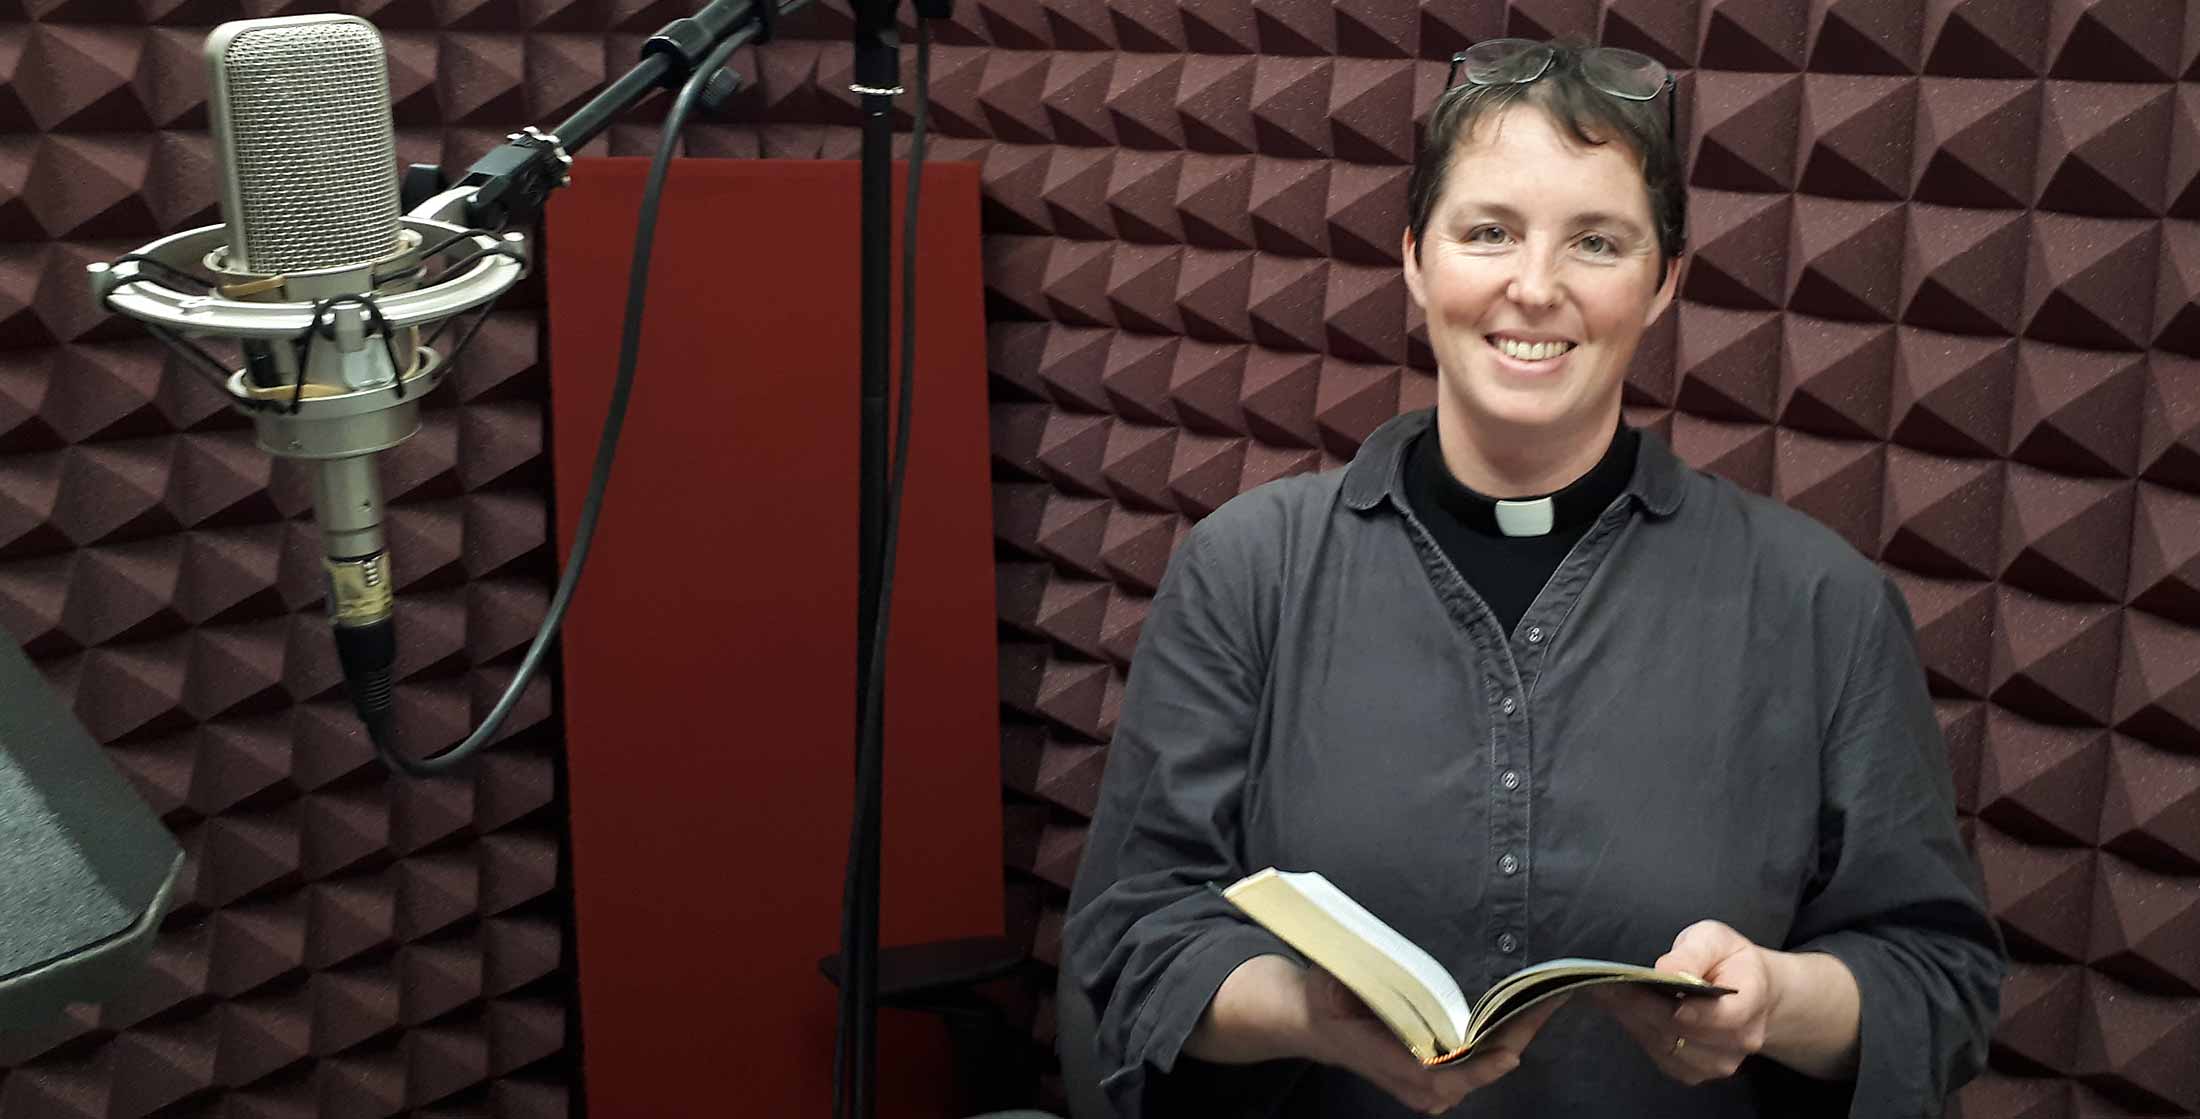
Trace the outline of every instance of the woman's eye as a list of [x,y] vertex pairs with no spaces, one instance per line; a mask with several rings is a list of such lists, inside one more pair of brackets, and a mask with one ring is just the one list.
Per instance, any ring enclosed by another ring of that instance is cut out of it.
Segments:
[[1594,255],[1608,255],[1617,249],[1614,243],[1608,238],[1599,234],[1588,234],[1581,239],[1580,244],[1583,249]]
[[1497,244],[1502,242],[1505,235],[1502,227],[1491,225],[1478,226],[1469,232],[1467,239],[1469,243],[1488,244]]

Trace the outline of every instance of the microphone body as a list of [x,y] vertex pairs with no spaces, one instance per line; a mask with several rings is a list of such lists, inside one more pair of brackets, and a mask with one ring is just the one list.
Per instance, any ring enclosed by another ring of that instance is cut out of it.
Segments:
[[[225,253],[207,262],[248,299],[312,300],[331,311],[327,344],[310,337],[303,351],[277,343],[246,341],[246,375],[253,392],[331,398],[396,384],[417,373],[417,327],[400,333],[374,321],[367,298],[410,288],[407,253],[420,245],[403,227],[384,48],[372,24],[353,16],[313,15],[224,23],[206,40],[211,119],[228,241]],[[260,414],[260,444],[273,454],[314,460],[316,522],[323,540],[330,613],[347,682],[370,729],[388,729],[394,598],[382,527],[383,503],[374,454],[409,438],[419,427],[417,395],[411,401],[307,420],[280,412]],[[387,345],[364,344],[377,324]]]

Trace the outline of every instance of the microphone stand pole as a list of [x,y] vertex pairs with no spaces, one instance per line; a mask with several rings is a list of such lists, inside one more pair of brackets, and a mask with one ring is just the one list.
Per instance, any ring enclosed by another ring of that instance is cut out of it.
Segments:
[[[849,1116],[871,1119],[875,1110],[885,674],[872,694],[873,660],[886,654],[875,643],[886,527],[889,357],[891,299],[893,97],[901,92],[897,0],[859,0],[854,4],[853,85],[862,109],[860,187],[860,374],[857,643],[856,844],[844,931],[841,998],[848,1033],[844,1082],[849,1085]],[[863,718],[866,696],[876,707]]]

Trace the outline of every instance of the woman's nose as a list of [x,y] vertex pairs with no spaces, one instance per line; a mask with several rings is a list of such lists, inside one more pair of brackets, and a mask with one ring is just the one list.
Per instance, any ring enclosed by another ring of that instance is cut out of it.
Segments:
[[1555,306],[1559,300],[1560,286],[1553,264],[1541,253],[1521,253],[1519,266],[1507,290],[1508,299],[1524,306],[1542,308]]

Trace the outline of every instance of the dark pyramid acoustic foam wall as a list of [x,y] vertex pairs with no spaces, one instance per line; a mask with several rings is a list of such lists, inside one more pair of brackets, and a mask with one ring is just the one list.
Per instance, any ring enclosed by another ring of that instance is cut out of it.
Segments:
[[[1700,465],[1811,512],[1894,572],[1913,605],[1970,836],[2017,960],[1988,1073],[1955,1107],[1966,1117],[2200,1116],[2200,96],[2200,14],[2171,0],[961,0],[933,55],[933,156],[984,166],[1010,891],[1016,933],[1049,963],[1145,605],[1184,527],[1250,485],[1339,463],[1386,417],[1433,402],[1433,361],[1397,271],[1407,166],[1451,50],[1492,35],[1586,33],[1679,68],[1696,252],[1681,303],[1648,336],[1629,385],[1630,414]],[[190,844],[198,877],[140,1000],[0,1044],[0,1115],[562,1115],[568,1106],[552,790],[557,734],[546,699],[479,778],[400,791],[352,744],[318,621],[301,476],[256,456],[243,429],[150,342],[86,308],[80,265],[215,213],[197,44],[239,6],[184,0],[0,0],[0,623],[26,643]],[[461,734],[522,648],[546,591],[537,296],[521,292],[482,337],[462,383],[387,470],[410,620],[403,709],[419,739]],[[551,123],[616,73],[688,0],[350,0],[386,31],[403,159],[462,165],[520,123]],[[754,84],[688,144],[701,157],[854,158],[846,4],[813,9],[737,64]],[[644,112],[593,150],[645,155],[654,117]],[[328,5],[255,0],[244,14],[285,14]],[[1041,991],[1032,1030],[1052,1038]]]

